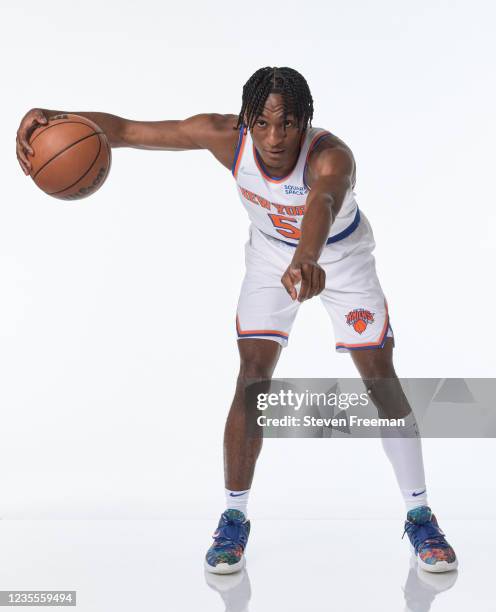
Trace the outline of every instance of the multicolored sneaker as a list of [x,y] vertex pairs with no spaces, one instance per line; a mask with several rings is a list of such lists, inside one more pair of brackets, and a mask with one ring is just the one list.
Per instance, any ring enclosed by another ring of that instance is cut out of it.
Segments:
[[250,523],[241,511],[233,509],[228,509],[221,516],[217,529],[213,535],[214,542],[207,552],[205,562],[205,569],[211,573],[222,574],[228,574],[236,572],[242,569],[245,564],[244,551],[246,547],[250,530]]
[[436,518],[428,506],[421,506],[410,510],[407,514],[407,519],[405,523],[405,529],[402,537],[407,533],[417,558],[417,562],[420,568],[426,571],[433,572],[444,572],[457,569],[458,563],[454,550],[445,539],[445,535],[440,528]]

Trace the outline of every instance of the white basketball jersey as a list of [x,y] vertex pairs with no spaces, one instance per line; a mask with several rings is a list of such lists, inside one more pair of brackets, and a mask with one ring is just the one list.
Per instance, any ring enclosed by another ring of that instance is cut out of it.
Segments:
[[[285,177],[275,177],[268,174],[255,147],[249,129],[244,135],[244,126],[241,126],[232,171],[237,183],[238,192],[252,223],[261,231],[270,236],[296,246],[301,235],[301,225],[307,196],[309,189],[305,182],[304,176],[309,154],[321,139],[329,135],[328,131],[318,128],[308,128],[303,137],[297,162],[292,171]],[[331,227],[327,244],[334,242],[346,237],[358,226],[360,215],[354,192],[349,192]]]

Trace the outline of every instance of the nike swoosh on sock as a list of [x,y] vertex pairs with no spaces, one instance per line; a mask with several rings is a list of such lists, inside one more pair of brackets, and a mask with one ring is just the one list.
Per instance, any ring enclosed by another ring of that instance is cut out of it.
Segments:
[[417,493],[415,492],[412,493],[412,496],[418,496],[426,492],[426,489],[425,489],[422,491]]

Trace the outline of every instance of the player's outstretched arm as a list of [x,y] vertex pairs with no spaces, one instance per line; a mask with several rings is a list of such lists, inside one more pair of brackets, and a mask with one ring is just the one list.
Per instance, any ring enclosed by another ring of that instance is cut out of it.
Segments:
[[[105,133],[111,147],[130,147],[142,149],[178,151],[200,149],[208,149],[225,165],[230,168],[229,163],[237,137],[237,132],[233,128],[237,120],[234,115],[206,114],[199,114],[183,120],[149,121],[133,121],[107,113],[93,112],[73,112],[94,121]],[[29,157],[33,152],[29,144],[29,137],[36,127],[46,124],[49,118],[68,111],[40,109],[31,109],[22,119],[17,133],[16,150],[18,160],[25,174],[29,174],[31,167]]]
[[[325,270],[317,263],[328,236],[332,224],[341,207],[347,193],[352,187],[352,181],[355,164],[351,151],[341,148],[327,148],[314,154],[309,164],[309,177],[308,184],[311,190],[306,202],[304,215],[301,228],[301,236],[290,265],[280,280],[294,301],[296,299],[301,302],[317,295],[322,292],[325,287]],[[296,286],[301,283],[299,294]]]

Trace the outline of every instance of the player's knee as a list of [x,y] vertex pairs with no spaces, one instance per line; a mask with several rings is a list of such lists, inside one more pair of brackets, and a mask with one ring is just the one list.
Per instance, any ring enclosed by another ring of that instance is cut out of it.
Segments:
[[244,382],[266,380],[270,379],[276,365],[281,349],[280,345],[276,342],[264,340],[244,340],[239,343],[240,361],[240,368],[238,378],[239,382]]
[[393,379],[397,378],[393,365],[390,363],[384,362],[386,363],[380,363],[372,364],[362,370],[362,378],[367,381],[368,380],[374,381],[379,380]]
[[268,364],[264,361],[251,358],[253,359],[241,360],[238,378],[239,381],[244,383],[265,380],[270,380],[272,373],[272,364]]
[[399,380],[394,373],[388,372],[389,376],[378,376],[374,378],[369,378],[364,380],[368,395],[370,399],[376,407],[380,417],[389,418],[397,418],[405,414],[410,411],[407,399],[404,393]]
[[363,351],[361,355],[355,356],[355,362],[359,370],[361,375],[364,380],[371,379],[369,380],[391,379],[396,378],[392,357],[389,353],[386,353],[381,350],[375,351]]
[[383,397],[387,397],[389,392],[390,393],[397,390],[399,383],[393,367],[378,367],[374,368],[370,368],[367,372],[362,373],[362,378],[369,396],[373,401]]

